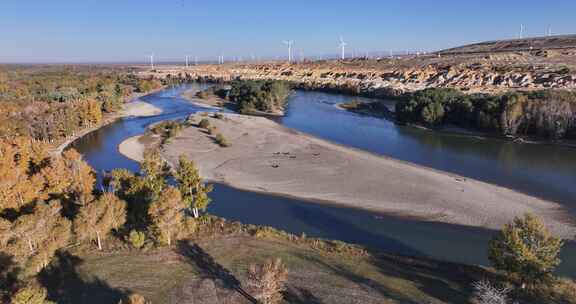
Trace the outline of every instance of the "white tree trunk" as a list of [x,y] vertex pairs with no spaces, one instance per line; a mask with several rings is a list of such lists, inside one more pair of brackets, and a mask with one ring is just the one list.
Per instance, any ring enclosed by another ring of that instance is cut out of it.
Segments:
[[27,241],[29,248],[31,252],[34,252],[34,249],[31,241],[28,237]]
[[198,218],[199,217],[199,213],[198,208],[194,207],[192,209],[194,217],[194,218]]
[[97,237],[97,241],[99,250],[102,250],[102,246],[100,234],[99,232],[96,232]]

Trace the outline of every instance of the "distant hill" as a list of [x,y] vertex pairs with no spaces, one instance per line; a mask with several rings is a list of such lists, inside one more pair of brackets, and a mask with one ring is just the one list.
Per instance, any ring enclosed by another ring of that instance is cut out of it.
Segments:
[[516,39],[492,41],[471,44],[439,51],[440,54],[456,54],[479,53],[509,52],[520,51],[524,51],[546,49],[557,49],[576,48],[576,35],[558,35],[560,36],[539,37],[520,39]]

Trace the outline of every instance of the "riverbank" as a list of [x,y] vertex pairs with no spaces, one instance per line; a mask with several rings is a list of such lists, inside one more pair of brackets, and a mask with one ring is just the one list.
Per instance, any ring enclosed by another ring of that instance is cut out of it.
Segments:
[[[281,126],[267,119],[226,113],[225,119],[207,118],[230,143],[229,147],[222,148],[204,131],[195,127],[188,127],[163,148],[163,154],[170,163],[177,163],[178,156],[185,154],[197,163],[202,175],[212,181],[227,184],[240,189],[288,196],[396,215],[414,217],[425,220],[498,229],[515,216],[530,212],[541,216],[555,233],[570,239],[575,234],[576,229],[564,221],[564,212],[559,205],[532,197],[504,188],[430,169],[334,144]],[[129,157],[134,157],[134,151],[142,151],[137,140],[124,142],[120,152]],[[206,117],[196,117],[196,121]]]
[[131,99],[131,101],[123,104],[121,110],[116,112],[105,115],[101,123],[92,127],[83,130],[56,146],[56,148],[51,152],[56,155],[60,154],[73,142],[77,139],[104,126],[112,123],[124,117],[137,116],[154,116],[162,113],[162,110],[148,103],[139,100],[140,97],[157,92],[165,88],[157,90],[155,90],[145,94],[139,94]]

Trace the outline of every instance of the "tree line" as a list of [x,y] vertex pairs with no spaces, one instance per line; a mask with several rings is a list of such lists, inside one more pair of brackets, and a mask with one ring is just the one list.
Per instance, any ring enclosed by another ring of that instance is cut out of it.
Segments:
[[435,127],[445,124],[451,124],[467,128],[473,128],[496,133],[506,136],[535,136],[552,139],[576,138],[576,92],[559,90],[548,90],[529,92],[514,92],[498,95],[476,94],[468,95],[454,89],[430,88],[415,93],[403,99],[396,104],[396,119],[401,123],[415,123]]
[[[226,97],[231,101],[235,103],[239,112],[243,114],[266,113],[274,113],[283,111],[284,107],[291,92],[291,88],[286,82],[270,80],[266,81],[240,80],[235,80],[230,83],[231,88]],[[221,89],[215,92],[222,92]]]
[[112,68],[71,66],[67,67],[16,67],[0,67],[0,137],[27,136],[39,141],[52,142],[67,138],[81,130],[101,123],[103,119],[103,114],[117,111],[125,100],[134,93],[144,93],[161,87],[165,83],[155,79],[142,79],[127,71]]

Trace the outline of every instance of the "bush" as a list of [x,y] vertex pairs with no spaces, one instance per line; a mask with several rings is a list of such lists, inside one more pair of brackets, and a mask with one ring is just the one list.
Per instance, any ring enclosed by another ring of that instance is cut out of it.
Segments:
[[160,135],[164,140],[169,139],[174,137],[182,130],[183,126],[183,124],[177,121],[171,120],[167,120],[169,121],[164,121],[155,125],[151,129],[152,133]]
[[474,290],[474,294],[472,299],[472,303],[477,304],[504,304],[513,303],[509,300],[508,295],[511,289],[506,287],[499,287],[494,285],[490,282],[486,280],[482,280],[473,284]]
[[279,258],[274,259],[270,259],[261,265],[251,264],[248,271],[248,280],[247,284],[252,294],[260,303],[271,304],[280,302],[283,298],[282,293],[285,289],[285,284],[288,275],[288,271],[286,267]]
[[210,125],[210,121],[208,119],[204,118],[200,121],[199,126],[200,128],[207,129]]
[[214,113],[213,117],[217,119],[223,119],[224,117],[225,116],[221,113],[218,112]]
[[143,247],[145,243],[146,239],[146,237],[144,233],[139,231],[133,230],[131,230],[129,236],[129,240],[133,247],[137,249],[139,249]]
[[228,147],[229,145],[229,143],[225,137],[220,133],[218,133],[215,138],[216,142],[222,147]]
[[18,290],[12,297],[10,303],[15,304],[47,304],[54,303],[46,300],[47,294],[47,290],[40,286],[35,284],[31,284]]

